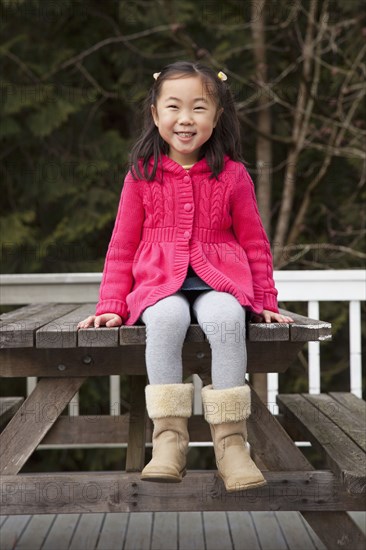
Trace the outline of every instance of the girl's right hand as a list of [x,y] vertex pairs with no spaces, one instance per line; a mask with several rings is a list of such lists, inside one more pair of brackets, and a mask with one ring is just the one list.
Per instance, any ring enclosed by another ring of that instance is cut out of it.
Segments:
[[106,313],[98,316],[92,315],[83,320],[78,323],[77,328],[80,329],[88,328],[92,327],[99,328],[100,326],[113,327],[121,326],[123,323],[122,319],[119,315],[111,313]]

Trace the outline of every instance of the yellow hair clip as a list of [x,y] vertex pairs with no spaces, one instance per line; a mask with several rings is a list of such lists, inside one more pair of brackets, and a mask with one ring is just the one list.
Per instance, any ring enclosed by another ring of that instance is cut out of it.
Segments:
[[157,79],[161,73],[159,72],[155,73],[154,72],[153,77],[156,81]]
[[220,71],[217,75],[220,80],[225,81],[227,80],[227,76],[224,72]]

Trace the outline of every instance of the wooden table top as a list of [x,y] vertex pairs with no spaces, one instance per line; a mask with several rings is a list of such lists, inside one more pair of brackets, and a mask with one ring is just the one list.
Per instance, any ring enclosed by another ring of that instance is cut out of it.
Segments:
[[[43,349],[56,348],[101,347],[114,347],[145,344],[145,325],[126,326],[111,328],[102,327],[97,329],[91,328],[78,330],[77,325],[79,321],[95,312],[95,303],[76,304],[54,303],[35,303],[11,311],[0,316],[0,348],[39,348]],[[295,322],[290,324],[268,323],[247,323],[247,341],[252,342],[294,342],[323,341],[331,339],[331,323],[315,320],[283,310],[279,310],[284,314],[291,315]],[[185,343],[208,341],[198,324],[193,324],[189,327],[186,337]]]

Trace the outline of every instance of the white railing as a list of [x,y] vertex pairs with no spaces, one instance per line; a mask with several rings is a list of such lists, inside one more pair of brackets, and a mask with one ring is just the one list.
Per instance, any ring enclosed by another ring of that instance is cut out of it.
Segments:
[[[350,389],[357,397],[362,397],[361,316],[361,302],[366,300],[366,270],[329,270],[325,271],[275,271],[274,276],[279,294],[278,299],[282,302],[308,302],[308,317],[319,320],[319,303],[327,301],[349,301],[349,345]],[[97,302],[101,273],[73,273],[71,274],[38,274],[0,275],[0,303],[6,305],[17,305],[35,302],[68,302],[72,303]],[[308,342],[309,393],[320,393],[321,354],[319,342]],[[115,404],[120,402],[119,383],[119,376],[110,376],[110,392],[111,414],[116,415],[119,411]],[[270,373],[267,378],[268,384],[268,404],[274,405],[278,391],[278,373]],[[201,409],[199,386],[199,378],[196,376],[196,397],[194,410],[197,414]],[[78,414],[78,399],[76,395],[70,407],[70,414]],[[37,379],[30,378],[27,387],[29,393],[33,388]]]

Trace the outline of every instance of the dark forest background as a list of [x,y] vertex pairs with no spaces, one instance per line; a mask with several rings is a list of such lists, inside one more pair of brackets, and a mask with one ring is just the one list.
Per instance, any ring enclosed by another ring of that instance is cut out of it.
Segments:
[[[57,0],[1,0],[1,126],[0,178],[1,255],[2,273],[101,272],[113,224],[131,147],[141,128],[141,104],[152,81],[152,74],[175,60],[199,60],[225,72],[234,92],[241,124],[244,159],[255,183],[260,211],[272,245],[276,269],[357,269],[364,265],[366,157],[365,52],[366,23],[362,0],[205,0]],[[333,342],[322,344],[322,390],[349,390],[348,303],[321,304],[321,318],[333,322]],[[108,455],[109,466],[120,465],[120,450],[49,452],[48,467],[64,462],[71,468],[98,469]],[[107,412],[108,379],[91,382],[81,391],[81,412]],[[306,354],[281,380],[282,391],[307,391]],[[2,383],[1,395],[25,393],[25,381]],[[287,308],[306,314],[305,303],[286,304]],[[128,388],[122,379],[122,396],[128,400]]]

